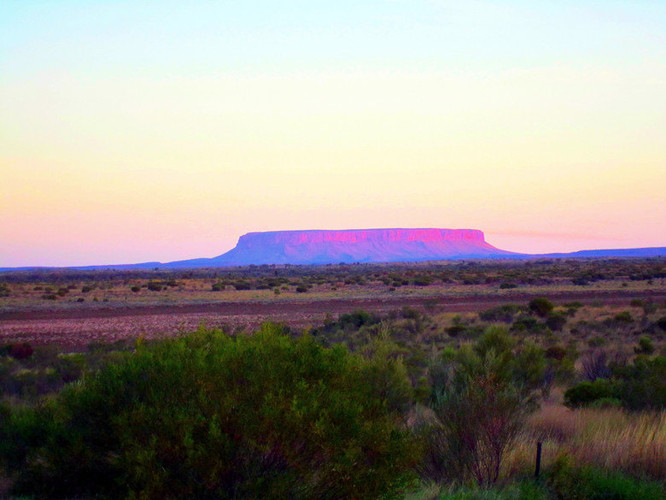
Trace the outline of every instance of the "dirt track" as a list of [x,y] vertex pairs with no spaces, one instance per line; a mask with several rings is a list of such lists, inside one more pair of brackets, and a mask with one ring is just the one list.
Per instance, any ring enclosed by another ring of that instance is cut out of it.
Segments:
[[[484,310],[497,305],[508,303],[525,303],[536,295],[525,293],[519,293],[511,295],[494,296],[480,295],[461,296],[401,297],[363,298],[261,302],[225,302],[168,306],[156,305],[128,307],[102,307],[98,308],[83,306],[79,308],[48,311],[40,310],[0,311],[0,342],[28,341],[34,343],[53,343],[73,345],[84,345],[92,341],[111,341],[143,335],[153,337],[176,334],[195,329],[202,324],[212,327],[253,328],[267,320],[282,322],[297,327],[320,324],[327,314],[332,316],[361,309],[368,311],[382,313],[408,306],[430,309],[439,312],[470,312]],[[650,299],[656,302],[666,302],[666,291],[662,290],[639,292],[612,291],[608,292],[586,290],[578,292],[552,293],[547,296],[556,303],[579,301],[585,303],[600,302],[607,305],[628,306],[631,299],[638,298]]]

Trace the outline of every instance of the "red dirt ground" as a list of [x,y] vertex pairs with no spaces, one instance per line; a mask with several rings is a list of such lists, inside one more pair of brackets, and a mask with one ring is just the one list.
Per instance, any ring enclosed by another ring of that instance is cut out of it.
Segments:
[[[295,327],[302,327],[320,324],[328,314],[334,316],[361,309],[372,312],[384,313],[407,306],[429,309],[438,312],[477,312],[505,303],[526,303],[536,295],[527,293],[494,297],[474,295],[459,297],[393,297],[366,299],[361,298],[270,302],[231,302],[166,306],[141,306],[121,308],[94,308],[86,306],[75,309],[46,311],[42,310],[0,311],[0,342],[27,342],[38,344],[84,345],[92,341],[110,342],[142,335],[149,337],[169,336],[196,329],[201,324],[211,327],[227,326],[233,329],[241,328],[251,329],[268,320],[285,323]],[[628,306],[633,298],[651,299],[656,302],[666,301],[666,290],[639,292],[612,291],[608,292],[593,291],[565,292],[558,294],[550,294],[549,298],[556,303],[579,301],[583,303],[601,302],[605,305]]]

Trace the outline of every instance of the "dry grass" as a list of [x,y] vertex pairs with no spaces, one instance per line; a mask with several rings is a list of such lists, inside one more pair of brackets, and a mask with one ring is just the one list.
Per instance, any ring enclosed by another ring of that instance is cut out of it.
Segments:
[[534,467],[536,444],[540,439],[543,443],[543,466],[548,467],[560,453],[568,453],[580,464],[586,464],[658,480],[666,480],[666,412],[639,413],[633,414],[620,409],[586,409],[570,410],[558,404],[547,404],[531,420],[506,459],[503,473],[505,477],[528,472]]

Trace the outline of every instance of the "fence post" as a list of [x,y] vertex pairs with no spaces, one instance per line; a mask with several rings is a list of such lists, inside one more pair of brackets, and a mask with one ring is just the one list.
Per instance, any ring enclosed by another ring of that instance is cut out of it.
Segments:
[[537,443],[536,460],[535,471],[535,477],[538,478],[540,474],[541,464],[542,442],[540,441],[538,442]]

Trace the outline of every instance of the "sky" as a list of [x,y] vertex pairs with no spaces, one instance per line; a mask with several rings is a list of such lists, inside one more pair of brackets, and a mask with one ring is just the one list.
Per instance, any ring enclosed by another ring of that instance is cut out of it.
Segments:
[[111,1],[0,1],[0,267],[112,264],[211,257],[231,249],[242,233],[267,230],[408,227],[472,228],[484,230],[488,242],[506,250],[535,253],[599,248],[666,247],[666,4],[663,0],[399,1]]

